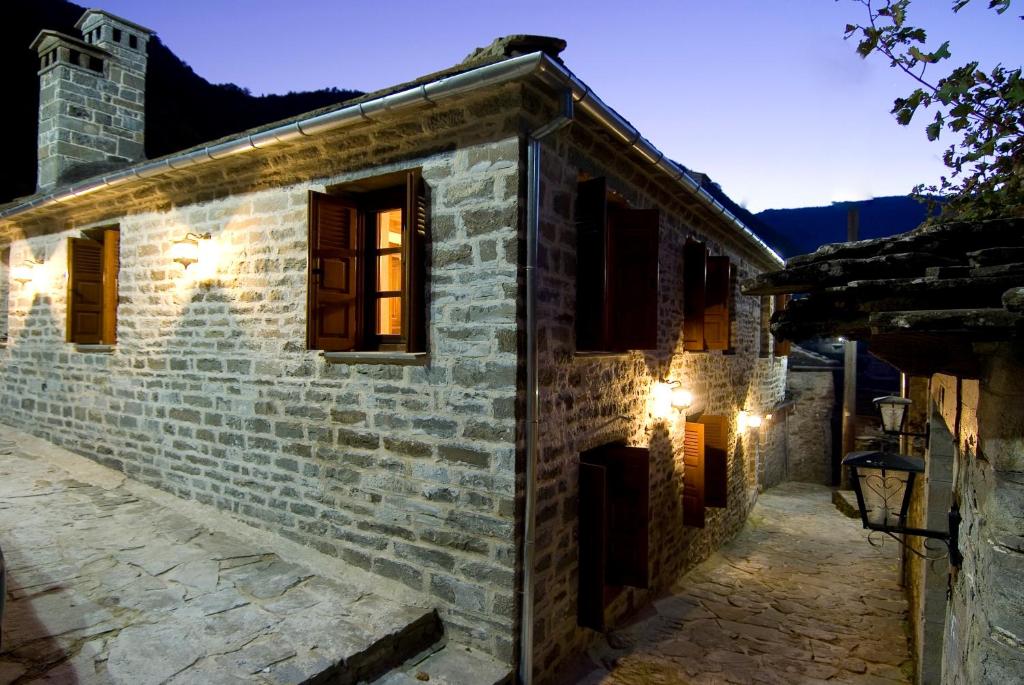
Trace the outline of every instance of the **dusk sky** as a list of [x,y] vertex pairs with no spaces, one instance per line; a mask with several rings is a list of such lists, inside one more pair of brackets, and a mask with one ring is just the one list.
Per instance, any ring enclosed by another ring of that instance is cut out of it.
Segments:
[[[865,62],[854,53],[855,43],[843,40],[844,24],[865,21],[865,8],[852,0],[697,0],[575,3],[527,0],[504,3],[437,1],[350,2],[342,0],[178,0],[171,2],[100,0],[93,5],[150,27],[181,58],[210,82],[233,82],[259,95],[332,86],[372,91],[458,63],[468,52],[502,34],[529,33],[560,36],[569,42],[562,56],[569,68],[670,157],[694,169],[709,173],[732,198],[754,211],[907,193],[918,182],[935,182],[943,171],[941,144],[927,142],[923,129],[931,114],[919,114],[910,127],[899,127],[888,112],[895,97],[909,94],[914,84],[876,55]],[[978,0],[955,16],[949,0],[916,0],[911,6],[911,23],[925,27],[936,43],[950,39],[954,65],[976,58],[986,68],[998,63],[1015,67],[1024,62],[1024,24],[1018,3],[1002,17],[987,8],[987,0]]]

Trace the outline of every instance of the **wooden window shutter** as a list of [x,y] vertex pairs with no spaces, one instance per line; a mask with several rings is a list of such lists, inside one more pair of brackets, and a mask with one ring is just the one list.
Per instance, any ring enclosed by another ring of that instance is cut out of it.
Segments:
[[659,213],[657,209],[616,209],[609,212],[609,231],[606,279],[608,311],[607,321],[610,350],[617,351],[657,349],[658,325],[659,239]]
[[706,348],[710,350],[727,350],[730,345],[729,305],[730,263],[729,257],[719,256],[712,256],[707,258],[704,322],[704,336]]
[[427,235],[427,209],[424,183],[419,170],[412,170],[407,174],[405,215],[406,234],[403,238],[404,294],[403,303],[404,309],[402,321],[405,335],[407,352],[426,352],[426,307],[427,285],[425,274],[425,254]]
[[608,349],[608,318],[606,314],[606,259],[608,235],[607,189],[606,178],[596,178],[578,183],[575,209],[577,233],[576,318],[576,349],[586,351],[603,351]]
[[579,625],[601,631],[605,628],[604,616],[607,554],[607,521],[608,511],[606,499],[607,487],[606,470],[602,464],[589,463],[581,458],[579,476],[579,497],[578,502],[579,534],[577,620]]
[[705,426],[701,423],[686,422],[684,438],[684,463],[683,522],[685,526],[701,528],[705,527],[705,479],[704,466]]
[[683,258],[684,316],[683,326],[684,332],[684,350],[689,351],[701,351],[705,350],[704,333],[704,323],[707,252],[705,244],[691,239],[685,243]]
[[310,348],[328,351],[346,351],[357,347],[357,318],[359,314],[359,248],[357,207],[346,199],[311,191],[309,205],[309,273],[308,334]]
[[[791,344],[790,341],[779,338],[776,338],[774,356],[788,356],[790,351]],[[790,299],[790,295],[786,294],[778,294],[774,296],[775,312],[777,314],[785,310]]]
[[608,501],[609,505],[608,534],[609,539],[607,580],[611,584],[647,588],[649,582],[648,567],[649,493],[649,449],[640,447],[614,446],[610,448],[608,457],[609,489]]
[[706,506],[710,507],[723,508],[727,507],[728,479],[728,422],[726,416],[704,415],[698,420],[704,427],[705,447],[704,451],[705,501]]
[[103,328],[103,247],[99,242],[81,238],[68,238],[67,340],[71,342],[86,344],[96,344],[102,342]]
[[111,345],[116,343],[117,325],[118,291],[119,263],[119,231],[115,229],[108,229],[103,232],[103,274],[102,279],[103,285],[102,342]]

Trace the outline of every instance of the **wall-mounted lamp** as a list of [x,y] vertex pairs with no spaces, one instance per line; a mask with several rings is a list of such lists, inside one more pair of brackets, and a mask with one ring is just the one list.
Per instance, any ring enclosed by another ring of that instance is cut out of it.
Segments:
[[916,433],[903,431],[907,416],[907,407],[912,403],[911,399],[895,396],[883,396],[873,400],[881,415],[883,432],[889,435],[902,435],[914,437],[927,437],[927,433]]
[[652,389],[653,404],[652,413],[660,419],[667,419],[671,417],[673,411],[683,411],[692,405],[694,400],[692,392],[682,387],[678,380],[667,382],[656,382]]
[[947,546],[950,565],[958,567],[962,564],[962,556],[958,548],[958,535],[961,517],[956,503],[947,514],[948,531],[940,531],[907,527],[906,519],[917,474],[922,473],[925,469],[923,460],[910,456],[878,451],[851,452],[841,462],[850,469],[851,483],[856,495],[864,528],[894,534],[919,536],[939,540]]
[[35,275],[35,269],[42,264],[34,259],[28,259],[20,265],[11,268],[11,274],[12,279],[23,285],[32,281]]
[[759,415],[744,410],[739,413],[738,420],[738,426],[739,430],[752,430],[760,428],[763,423],[763,418]]
[[173,243],[171,249],[171,257],[173,261],[179,263],[186,269],[192,264],[196,263],[199,259],[199,240],[208,240],[212,237],[209,232],[202,234],[188,232],[185,237]]

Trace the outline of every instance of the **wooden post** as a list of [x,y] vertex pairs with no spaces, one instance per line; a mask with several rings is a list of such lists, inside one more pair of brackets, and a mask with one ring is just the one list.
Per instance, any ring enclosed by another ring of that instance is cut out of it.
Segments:
[[[856,421],[856,389],[857,367],[857,341],[847,340],[844,344],[844,378],[842,428],[842,457],[856,449],[855,437]],[[858,240],[859,226],[859,211],[856,205],[852,205],[848,211],[847,224],[847,242]],[[845,489],[850,489],[849,474],[847,469],[841,469],[840,480],[840,488]]]

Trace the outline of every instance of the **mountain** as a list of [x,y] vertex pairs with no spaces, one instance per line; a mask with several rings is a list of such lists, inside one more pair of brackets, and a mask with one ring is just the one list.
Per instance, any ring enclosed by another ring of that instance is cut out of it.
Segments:
[[857,202],[835,202],[828,206],[785,209],[769,209],[756,214],[755,218],[773,232],[764,236],[769,243],[773,234],[784,238],[775,247],[786,257],[808,253],[825,244],[845,241],[847,233],[847,218],[849,207],[856,206],[859,210],[859,237],[863,239],[887,236],[911,230],[921,224],[928,216],[927,206],[910,196],[888,196]]
[[[362,92],[333,88],[279,95],[255,96],[233,84],[212,84],[200,77],[155,36],[148,42],[148,57],[146,111],[146,156],[151,159],[257,126],[351,99]],[[61,0],[13,0],[5,4],[4,40],[0,42],[0,63],[4,64],[7,76],[5,115],[6,127],[15,134],[8,137],[4,160],[0,168],[0,203],[35,192],[36,177],[39,58],[29,46],[40,30],[49,29],[80,37],[74,25],[86,8]]]

